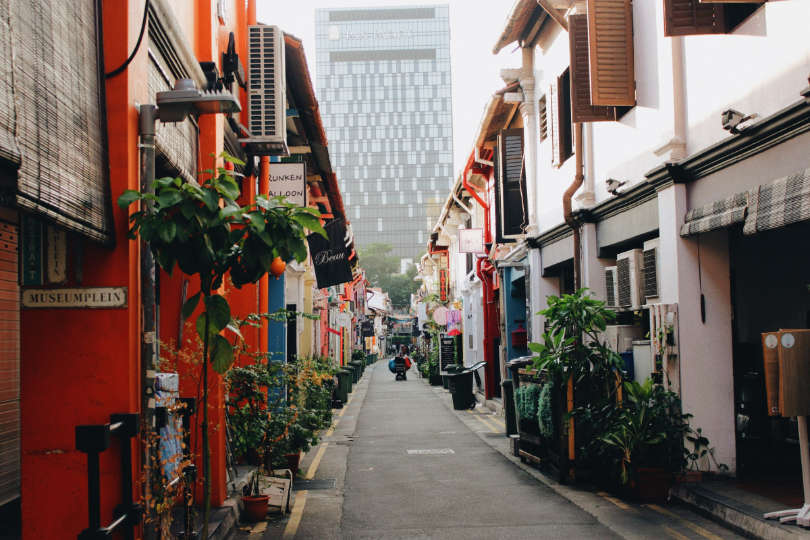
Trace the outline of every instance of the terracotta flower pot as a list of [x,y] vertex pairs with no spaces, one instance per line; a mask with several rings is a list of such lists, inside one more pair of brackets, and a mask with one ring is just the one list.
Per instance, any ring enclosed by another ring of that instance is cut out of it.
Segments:
[[268,511],[269,497],[268,495],[259,495],[257,496],[242,496],[242,500],[244,505],[244,512],[243,516],[246,521],[257,522],[265,519]]
[[672,482],[672,475],[669,471],[659,468],[649,468],[639,467],[637,471],[635,488],[637,496],[640,502],[662,503],[666,503],[669,496],[669,492]]

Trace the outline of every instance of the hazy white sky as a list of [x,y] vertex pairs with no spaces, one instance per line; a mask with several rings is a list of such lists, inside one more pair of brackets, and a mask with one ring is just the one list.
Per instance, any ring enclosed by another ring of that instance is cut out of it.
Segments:
[[[504,85],[499,74],[501,68],[519,66],[520,54],[514,51],[514,46],[507,47],[496,57],[491,51],[504,26],[515,0],[445,0],[434,3],[450,5],[451,44],[453,97],[454,169],[456,175],[471,151],[473,140],[486,104],[493,93]],[[315,8],[361,7],[390,7],[406,5],[432,5],[434,2],[411,0],[257,0],[257,18],[261,22],[278,26],[302,40],[314,82],[316,68],[315,61]]]

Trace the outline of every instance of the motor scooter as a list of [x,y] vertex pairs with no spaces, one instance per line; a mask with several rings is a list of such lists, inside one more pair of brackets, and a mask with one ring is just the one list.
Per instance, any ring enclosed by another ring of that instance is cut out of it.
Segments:
[[401,357],[396,357],[389,362],[389,368],[395,375],[395,381],[401,381],[407,380],[406,372],[409,368],[407,361]]

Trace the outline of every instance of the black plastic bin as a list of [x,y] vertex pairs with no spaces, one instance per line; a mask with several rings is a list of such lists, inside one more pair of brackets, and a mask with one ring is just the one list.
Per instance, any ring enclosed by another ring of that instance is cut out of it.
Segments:
[[[452,366],[448,366],[447,374],[448,386],[452,396],[454,410],[463,410],[473,408],[476,402],[473,392],[473,373],[478,369],[484,366],[486,362],[480,362],[472,366],[466,367],[458,365]],[[456,368],[451,372],[450,367]]]
[[442,382],[444,389],[449,390],[449,376],[458,372],[464,367],[457,364],[450,364],[445,367],[445,371],[441,372]]
[[345,404],[348,400],[348,395],[352,389],[352,371],[345,369],[341,369],[337,371],[338,381],[338,385],[336,389],[336,397],[341,400]]

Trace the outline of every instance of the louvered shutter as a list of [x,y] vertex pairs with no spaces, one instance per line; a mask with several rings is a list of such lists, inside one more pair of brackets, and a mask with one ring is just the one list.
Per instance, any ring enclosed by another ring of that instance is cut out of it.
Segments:
[[20,401],[19,302],[20,295],[18,283],[18,225],[0,222],[0,375],[0,443],[0,506],[20,495]]
[[588,16],[584,14],[570,15],[568,19],[569,27],[569,39],[571,66],[571,111],[573,123],[582,122],[609,121],[616,120],[616,107],[593,106],[591,102],[588,30]]
[[538,106],[539,116],[539,141],[541,142],[545,141],[548,137],[548,116],[547,99],[545,95],[539,100]]
[[560,114],[558,102],[557,88],[556,83],[550,85],[547,94],[549,101],[548,115],[550,113],[551,121],[549,122],[552,151],[552,165],[558,167],[562,164],[562,160],[560,150],[561,146],[560,141],[560,137],[559,122]]
[[664,10],[665,36],[672,36],[706,34],[721,34],[726,32],[724,9],[722,5],[701,4],[698,0],[664,0]]
[[498,137],[499,165],[497,173],[495,190],[496,200],[496,222],[497,242],[510,241],[523,234],[523,229],[527,224],[524,151],[523,129],[502,130]]
[[9,21],[13,68],[13,78],[17,141],[21,157],[14,196],[17,205],[28,211],[43,215],[65,228],[97,241],[109,244],[114,241],[108,177],[104,85],[100,71],[100,47],[96,25],[96,0],[74,0],[67,2],[48,0],[10,0]]
[[632,0],[588,0],[587,31],[589,43],[589,50],[591,97],[590,104],[606,106],[635,106],[635,86]]

